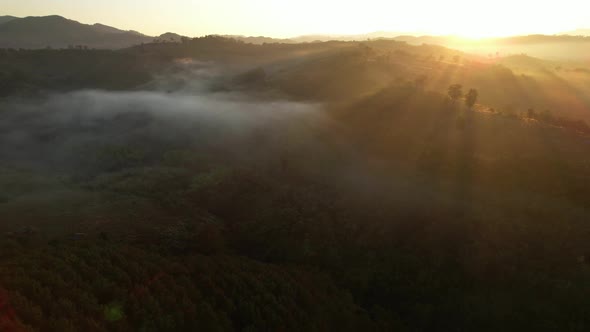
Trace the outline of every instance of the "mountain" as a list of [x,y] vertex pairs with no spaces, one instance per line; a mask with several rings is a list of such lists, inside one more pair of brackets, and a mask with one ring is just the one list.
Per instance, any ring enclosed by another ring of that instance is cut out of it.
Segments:
[[[370,33],[351,35],[324,35],[320,34],[316,35],[305,35],[289,38],[274,38],[262,36],[223,35],[220,35],[221,37],[234,39],[242,41],[245,43],[254,44],[262,44],[285,43],[289,44],[300,43],[308,43],[332,41],[362,41],[380,39],[396,39],[401,36],[413,40],[416,38],[423,38],[413,34],[407,35],[397,32],[378,31]],[[439,38],[437,37],[426,37],[429,38]]]
[[97,23],[93,25],[93,26],[96,31],[98,31],[106,33],[127,33],[141,36],[145,36],[144,35],[136,31],[132,30],[127,30],[129,31],[122,30],[109,26],[98,23]]
[[182,38],[187,38],[187,37],[174,33],[170,32],[166,32],[155,39],[164,42],[175,42],[177,43],[182,41],[184,39]]
[[219,37],[235,39],[243,42],[247,44],[251,44],[260,45],[264,44],[285,43],[297,43],[292,39],[283,39],[261,36],[253,36],[233,35],[218,35]]
[[17,19],[17,17],[11,16],[0,16],[0,24],[1,24],[11,21],[15,19]]
[[66,48],[72,45],[83,45],[89,48],[108,49],[124,48],[143,43],[151,42],[154,38],[134,31],[125,31],[100,24],[90,25],[84,24],[58,16],[15,18],[3,16],[0,20],[0,33],[0,48],[17,48],[36,49],[49,47],[56,48]]
[[290,41],[299,43],[304,42],[333,41],[331,40],[344,41],[362,41],[380,39],[394,39],[404,35],[413,36],[417,36],[420,34],[412,33],[406,33],[390,31],[376,31],[370,33],[347,35],[305,35],[293,38],[292,37]]

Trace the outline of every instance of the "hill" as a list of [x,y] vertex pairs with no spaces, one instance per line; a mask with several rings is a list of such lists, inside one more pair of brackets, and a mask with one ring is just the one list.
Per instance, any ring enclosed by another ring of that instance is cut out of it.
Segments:
[[[412,82],[421,77],[426,77],[425,88],[435,91],[444,91],[449,85],[457,82],[477,88],[481,93],[480,101],[497,110],[510,109],[522,113],[531,108],[541,111],[550,110],[561,116],[566,116],[590,121],[590,98],[585,88],[588,84],[590,68],[585,64],[567,61],[549,61],[525,55],[487,57],[467,54],[460,51],[434,45],[415,45],[389,40],[375,40],[362,42],[274,43],[262,45],[250,44],[239,40],[213,36],[185,40],[181,43],[153,43],[115,52],[72,52],[44,50],[0,53],[0,77],[6,78],[4,85],[0,80],[0,96],[45,90],[70,90],[78,88],[103,88],[112,89],[131,88],[147,81],[160,70],[179,59],[188,58],[242,68],[245,72],[260,67],[258,84],[250,77],[240,85],[250,89],[260,89],[259,83],[286,93],[291,97],[305,99],[336,100],[378,90],[393,82]],[[127,68],[128,74],[123,78],[115,75],[120,68]],[[555,52],[564,49],[556,47]]]
[[254,36],[232,35],[221,35],[220,37],[233,39],[241,41],[245,43],[261,45],[267,43],[271,44],[276,43],[295,43],[294,39],[284,39],[274,38],[262,36]]
[[0,26],[0,48],[16,48],[37,49],[50,47],[55,48],[66,48],[73,45],[82,45],[89,48],[108,49],[124,48],[147,42],[151,42],[154,38],[132,31],[124,31],[100,24],[92,25],[84,24],[58,16],[47,16],[43,17],[32,17],[8,19]]
[[[521,55],[489,59],[438,46],[384,40],[255,45],[234,39],[211,36],[174,43],[151,43],[123,50],[0,50],[0,140],[0,309],[0,331],[178,331],[199,329],[209,331],[556,331],[565,326],[581,332],[590,324],[590,253],[587,199],[590,195],[590,127],[564,116],[588,114],[587,68]],[[479,102],[472,107],[446,96],[450,83],[479,90]]]
[[177,43],[182,41],[184,38],[188,38],[186,37],[175,33],[169,32],[167,32],[163,34],[156,38],[157,41],[166,42],[173,42]]

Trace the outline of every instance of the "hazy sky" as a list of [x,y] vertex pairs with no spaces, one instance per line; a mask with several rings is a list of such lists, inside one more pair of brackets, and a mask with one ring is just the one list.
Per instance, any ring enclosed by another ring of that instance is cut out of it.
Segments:
[[73,0],[0,0],[0,15],[33,16],[56,14],[85,23],[102,23],[124,29],[131,29],[152,35],[157,35],[169,31],[191,36],[214,34],[264,35],[274,37],[289,37],[307,34],[351,34],[381,31],[417,32],[427,34],[455,34],[472,37],[501,36],[516,34],[545,33],[549,34],[590,26],[590,0],[408,0],[404,1],[384,0],[349,1],[345,0],[299,0],[295,1],[273,0]]

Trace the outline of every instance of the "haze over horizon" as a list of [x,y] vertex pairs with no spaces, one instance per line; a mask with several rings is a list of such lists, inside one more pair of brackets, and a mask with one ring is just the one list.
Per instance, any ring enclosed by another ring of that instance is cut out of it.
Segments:
[[197,1],[171,0],[163,8],[157,0],[145,0],[140,5],[137,1],[123,0],[119,1],[107,0],[98,3],[87,0],[48,0],[41,3],[34,0],[10,1],[2,0],[3,15],[11,15],[16,17],[58,15],[87,24],[100,23],[127,30],[136,30],[149,35],[158,35],[168,31],[190,36],[221,34],[260,36],[283,38],[314,34],[343,35],[387,31],[413,34],[450,35],[477,38],[532,34],[555,34],[584,27],[590,20],[590,4],[579,0],[564,0],[559,4],[534,2],[530,0],[518,2],[502,0],[492,2],[482,1],[451,0],[443,2],[428,0],[419,0],[402,4],[381,0],[369,0],[360,4],[350,1],[300,1],[295,4],[284,1],[258,0],[249,2],[233,0],[201,0]]

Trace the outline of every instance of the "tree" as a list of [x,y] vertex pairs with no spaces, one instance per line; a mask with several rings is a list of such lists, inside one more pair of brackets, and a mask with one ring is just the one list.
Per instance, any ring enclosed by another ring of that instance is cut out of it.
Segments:
[[528,108],[527,114],[527,118],[534,119],[538,118],[537,117],[537,115],[534,109],[530,108],[529,110]]
[[458,84],[454,84],[448,87],[448,95],[453,102],[454,102],[463,96],[462,87],[462,85]]
[[415,79],[414,84],[417,89],[424,90],[426,84],[428,80],[428,77],[425,75],[421,75]]
[[538,116],[538,120],[549,123],[551,123],[555,121],[555,118],[550,110],[546,110],[541,112],[540,113]]
[[478,91],[475,89],[470,89],[466,96],[465,101],[466,106],[470,109],[474,106],[477,100],[478,96]]

